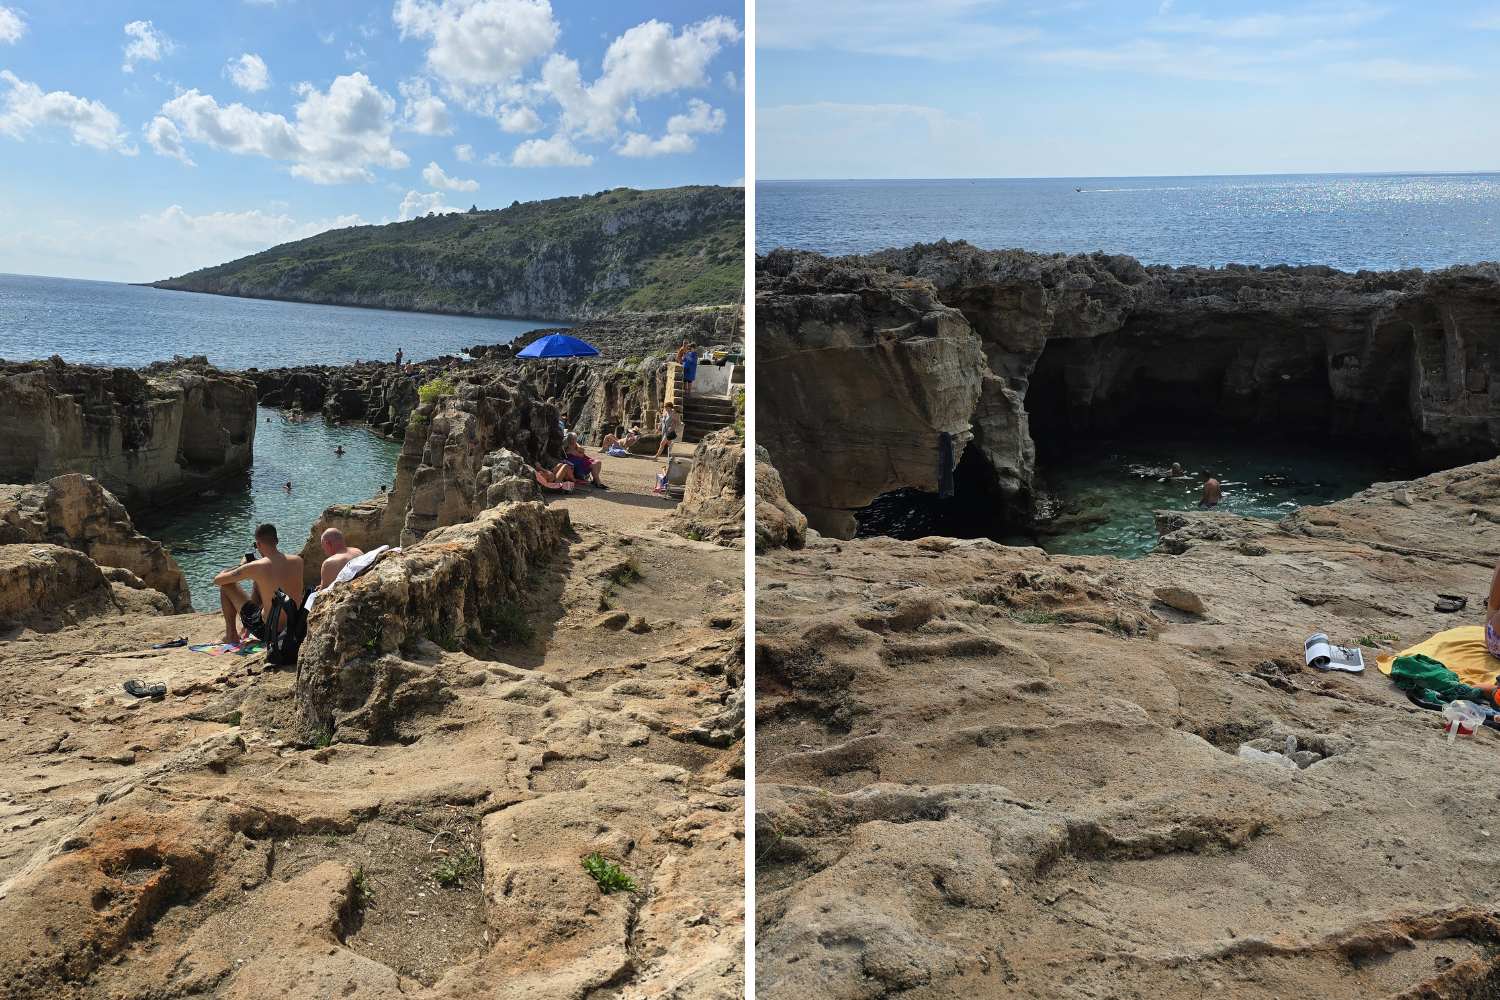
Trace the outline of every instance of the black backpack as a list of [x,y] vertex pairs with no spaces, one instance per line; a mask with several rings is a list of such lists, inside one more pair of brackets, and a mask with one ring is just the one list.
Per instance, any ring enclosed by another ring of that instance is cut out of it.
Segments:
[[273,596],[269,614],[266,620],[268,637],[266,663],[270,666],[291,666],[296,664],[299,650],[307,630],[307,612],[304,607],[296,605],[286,593],[278,588]]

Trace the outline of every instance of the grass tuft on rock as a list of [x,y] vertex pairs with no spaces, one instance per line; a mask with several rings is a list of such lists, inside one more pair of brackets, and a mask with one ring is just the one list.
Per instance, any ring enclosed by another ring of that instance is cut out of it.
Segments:
[[623,871],[617,863],[607,860],[596,851],[582,859],[582,865],[585,870],[598,884],[602,893],[607,895],[616,891],[635,892],[638,887],[634,880]]
[[482,623],[497,641],[504,643],[528,644],[534,639],[535,631],[522,608],[510,601],[499,601],[486,609],[482,614]]
[[440,885],[446,888],[460,887],[467,881],[478,877],[483,869],[479,857],[471,851],[464,851],[458,854],[447,858],[431,871],[432,877]]
[[455,391],[455,385],[451,380],[445,377],[439,377],[431,380],[419,387],[418,392],[419,400],[424,404],[430,404],[443,397],[452,395]]

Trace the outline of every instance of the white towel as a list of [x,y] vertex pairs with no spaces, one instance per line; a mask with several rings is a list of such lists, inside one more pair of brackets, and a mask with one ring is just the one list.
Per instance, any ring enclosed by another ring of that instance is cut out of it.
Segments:
[[324,591],[340,584],[350,582],[370,567],[385,552],[401,553],[400,547],[392,549],[389,545],[382,545],[351,560],[341,570],[337,577],[328,587],[316,590],[307,597],[306,609],[310,614],[318,597]]

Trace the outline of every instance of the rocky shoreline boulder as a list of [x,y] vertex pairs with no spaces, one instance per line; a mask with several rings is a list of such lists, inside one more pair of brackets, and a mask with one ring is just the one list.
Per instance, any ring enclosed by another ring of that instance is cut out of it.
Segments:
[[90,475],[68,474],[31,486],[0,486],[0,544],[45,543],[79,550],[100,566],[124,568],[148,586],[166,595],[175,611],[192,611],[190,596],[181,568],[161,544],[136,531],[125,507]]
[[742,544],[744,535],[745,493],[745,460],[744,443],[735,428],[725,428],[707,435],[696,445],[682,500],[669,517],[670,529],[689,538],[729,545]]

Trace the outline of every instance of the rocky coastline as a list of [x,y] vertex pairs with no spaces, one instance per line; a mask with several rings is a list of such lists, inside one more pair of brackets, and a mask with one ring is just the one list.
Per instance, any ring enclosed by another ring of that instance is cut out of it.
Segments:
[[139,370],[68,364],[55,357],[47,361],[0,362],[0,476],[0,482],[27,484],[70,473],[91,475],[132,511],[157,506],[243,473],[252,464],[256,417],[255,385],[239,374],[217,370],[200,358],[158,363]]
[[1478,264],[1433,271],[1343,273],[1326,267],[1144,267],[1131,257],[986,251],[961,243],[940,243],[841,259],[781,250],[759,259],[757,275],[759,437],[785,480],[788,498],[825,534],[851,537],[855,511],[886,492],[909,487],[933,492],[965,456],[1000,517],[1023,526],[1033,516],[1039,441],[1095,434],[1155,417],[1213,422],[1214,426],[1376,444],[1434,470],[1490,456],[1500,447],[1500,320],[1500,264]]

